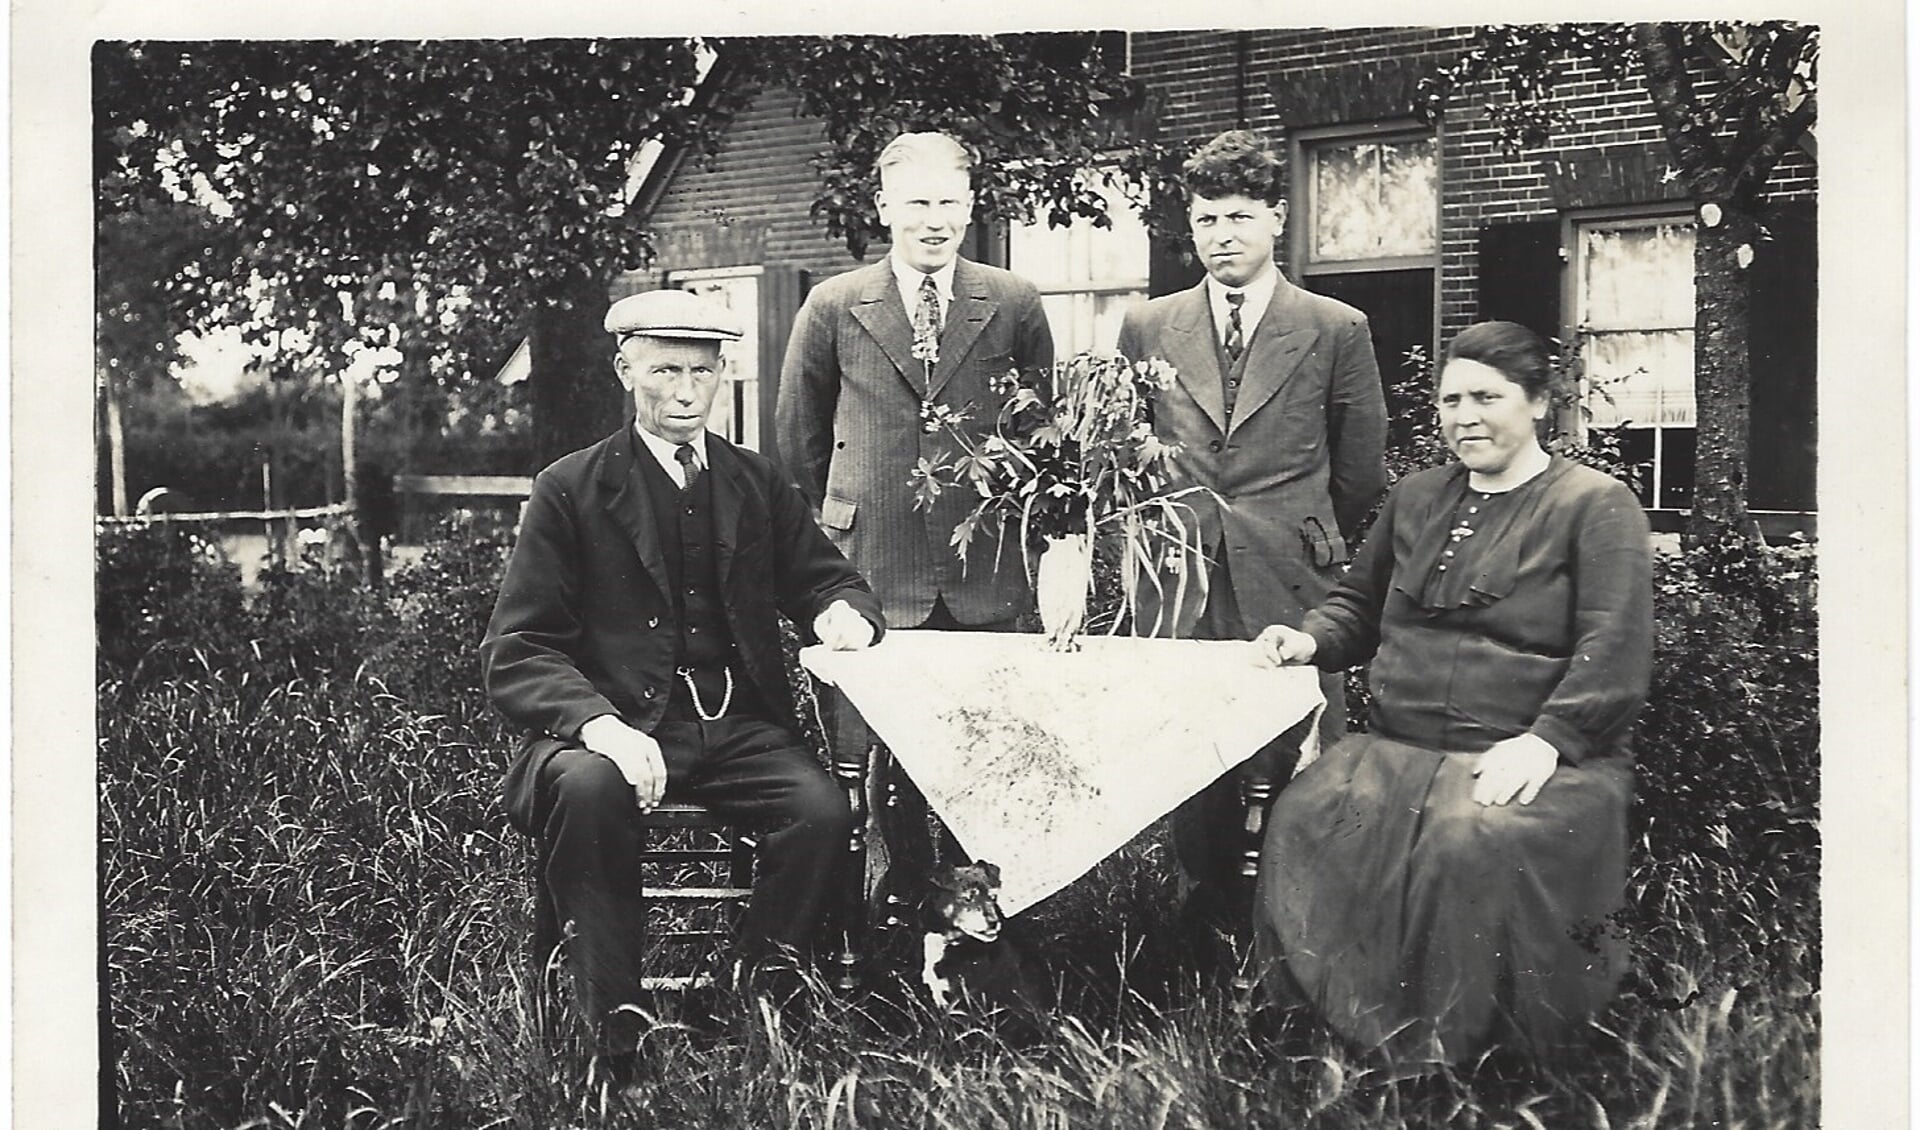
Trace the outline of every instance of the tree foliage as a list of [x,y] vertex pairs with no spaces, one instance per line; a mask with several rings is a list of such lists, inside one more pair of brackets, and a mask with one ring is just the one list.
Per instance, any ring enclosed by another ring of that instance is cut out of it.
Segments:
[[1782,157],[1817,121],[1818,28],[1785,20],[1753,23],[1563,24],[1487,27],[1479,30],[1459,58],[1421,83],[1422,109],[1436,117],[1464,88],[1483,83],[1492,90],[1485,110],[1511,148],[1542,145],[1567,118],[1566,108],[1552,100],[1555,80],[1569,61],[1589,61],[1614,80],[1640,74],[1679,176],[1695,206],[1697,455],[1695,503],[1690,534],[1697,541],[1728,533],[1751,537],[1755,531],[1745,507],[1749,436],[1748,326],[1751,288],[1747,271],[1767,246],[1760,210],[1769,177]]
[[981,215],[1028,215],[1042,207],[1055,219],[1099,213],[1099,200],[1074,175],[1103,137],[1103,105],[1127,89],[1083,34],[997,36],[386,42],[99,43],[94,52],[96,191],[103,217],[198,201],[236,233],[246,271],[217,273],[181,313],[195,326],[308,327],[320,350],[339,351],[350,341],[397,348],[423,370],[481,377],[524,335],[531,341],[536,458],[547,458],[604,432],[617,390],[607,375],[598,324],[612,277],[648,261],[647,217],[629,208],[636,159],[650,142],[680,153],[712,154],[731,115],[768,84],[792,85],[829,128],[817,214],[859,254],[871,235],[869,166],[880,145],[900,128],[953,128],[982,157]]
[[789,74],[788,84],[800,93],[802,112],[822,120],[831,149],[820,161],[823,179],[812,210],[859,257],[872,237],[883,235],[870,202],[877,185],[871,167],[884,145],[900,132],[937,129],[955,136],[975,152],[976,219],[1032,221],[1042,217],[1058,227],[1083,217],[1105,224],[1105,206],[1084,173],[1108,155],[1116,113],[1136,106],[1141,89],[1102,54],[1090,33],[1043,33],[998,36],[866,37],[843,36],[769,41],[767,76]]
[[172,366],[184,360],[177,335],[191,321],[192,309],[206,289],[224,284],[236,257],[231,228],[217,223],[205,210],[192,205],[174,204],[104,216],[95,231],[96,289],[96,373],[126,389],[145,389],[167,379]]

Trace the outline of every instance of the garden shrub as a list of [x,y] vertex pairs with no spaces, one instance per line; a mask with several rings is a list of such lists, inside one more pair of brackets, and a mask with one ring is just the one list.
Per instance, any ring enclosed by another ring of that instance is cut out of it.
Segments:
[[371,648],[392,632],[391,616],[378,597],[361,583],[356,571],[324,560],[318,553],[308,551],[297,569],[274,563],[262,569],[250,604],[252,641],[249,650],[265,672],[276,678],[339,674],[350,675],[359,670]]
[[1726,538],[1655,559],[1656,652],[1651,691],[1637,730],[1636,848],[1630,885],[1635,931],[1666,952],[1711,948],[1727,976],[1739,980],[1784,973],[1805,981],[1816,980],[1819,950],[1819,703],[1815,552],[1808,542],[1775,549]]
[[103,678],[140,672],[159,676],[189,667],[230,662],[245,641],[234,629],[245,620],[245,603],[238,567],[225,559],[218,547],[186,526],[164,523],[102,527],[96,537],[95,609],[99,674]]
[[493,513],[460,511],[443,518],[428,538],[420,561],[396,571],[388,583],[388,605],[393,617],[393,632],[371,654],[371,671],[394,692],[424,710],[467,717],[487,711],[480,675],[479,647],[497,595],[514,534],[511,518]]

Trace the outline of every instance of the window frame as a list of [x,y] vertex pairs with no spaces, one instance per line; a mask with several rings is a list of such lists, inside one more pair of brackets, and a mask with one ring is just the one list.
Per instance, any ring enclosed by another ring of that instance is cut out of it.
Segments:
[[[1644,204],[1565,210],[1560,213],[1561,256],[1564,266],[1561,299],[1563,342],[1580,342],[1584,377],[1585,313],[1582,302],[1581,235],[1592,228],[1620,229],[1683,225],[1694,228],[1697,240],[1698,217],[1683,203],[1657,202]],[[1698,442],[1698,400],[1696,387],[1694,411],[1695,423],[1688,425],[1654,423],[1618,426],[1624,429],[1653,432],[1650,492],[1652,502],[1644,507],[1651,514],[1684,514],[1691,508],[1663,504],[1665,437],[1661,434],[1669,430],[1692,432]],[[1568,409],[1575,419],[1560,422],[1584,442],[1590,429],[1583,403],[1576,403]],[[1697,358],[1698,297],[1696,293],[1693,305],[1695,320],[1683,326],[1647,326],[1637,330],[1682,330],[1694,334]]]
[[[1410,119],[1303,128],[1292,131],[1289,138],[1290,202],[1286,239],[1290,273],[1298,280],[1321,274],[1362,273],[1397,270],[1440,269],[1443,245],[1445,150],[1443,130],[1437,125],[1430,128]],[[1410,140],[1430,140],[1435,147],[1436,185],[1434,196],[1434,247],[1430,254],[1314,262],[1311,255],[1316,196],[1312,154],[1316,149],[1356,143],[1389,143]]]
[[[771,424],[766,410],[765,371],[769,348],[783,348],[785,343],[763,341],[761,313],[765,300],[766,267],[759,264],[671,269],[664,274],[664,285],[676,289],[690,289],[688,284],[710,284],[746,280],[752,283],[754,302],[751,311],[733,310],[744,331],[743,343],[722,342],[722,350],[728,361],[722,376],[725,387],[716,396],[727,394],[728,432],[724,437],[740,446],[757,451],[765,447]],[[751,410],[753,427],[747,429],[740,410],[743,405]],[[751,349],[750,362],[742,362],[740,343]]]
[[[1036,278],[1034,272],[1022,269],[1012,251],[1016,227],[1038,228],[1049,234],[1070,232],[1073,227],[1053,228],[1042,218],[1032,224],[1022,225],[1006,222],[995,225],[1001,264],[1034,284],[1042,297],[1085,295],[1093,297],[1135,295],[1144,302],[1150,294],[1150,268],[1153,236],[1143,213],[1140,217],[1141,242],[1138,275],[1122,280],[1088,278],[1083,285],[1061,285],[1057,280]],[[1118,168],[1102,162],[1085,169],[1083,176],[1105,179],[1122,206],[1130,208],[1136,207],[1118,174]],[[1087,235],[1091,240],[1115,235],[1114,229],[1092,227]],[[1071,327],[1049,326],[1056,335]],[[1087,347],[1096,350],[1103,348],[1096,342]],[[1087,223],[1091,228],[1091,221],[1076,219],[1075,224]]]
[[[1379,121],[1304,127],[1288,131],[1289,211],[1284,239],[1287,276],[1311,291],[1311,280],[1317,276],[1419,270],[1430,271],[1432,294],[1425,347],[1437,366],[1442,335],[1446,189],[1447,136],[1443,123],[1424,124],[1411,117]],[[1348,141],[1391,141],[1403,138],[1431,138],[1435,147],[1436,175],[1434,198],[1435,245],[1431,255],[1314,264],[1310,262],[1310,236],[1313,201],[1311,151],[1314,147]],[[1390,383],[1396,377],[1383,373],[1383,381]]]

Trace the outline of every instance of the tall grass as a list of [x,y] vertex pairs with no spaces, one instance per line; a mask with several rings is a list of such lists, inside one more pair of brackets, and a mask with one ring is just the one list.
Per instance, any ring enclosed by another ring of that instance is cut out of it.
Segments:
[[[432,579],[403,579],[380,601],[324,575],[281,576],[273,595],[237,603],[218,564],[150,545],[119,554],[167,593],[115,571],[115,640],[103,652],[99,705],[103,927],[116,1114],[125,1125],[168,1127],[1067,1127],[1801,1127],[1817,1121],[1817,846],[1794,821],[1810,813],[1805,720],[1777,710],[1734,743],[1753,782],[1718,807],[1673,782],[1686,768],[1672,758],[1645,768],[1633,909],[1622,925],[1635,939],[1635,977],[1595,1030],[1592,1054],[1573,1063],[1533,1065],[1495,1055],[1439,1078],[1403,1080],[1363,1051],[1342,1046],[1305,1015],[1248,1012],[1226,987],[1194,974],[1176,940],[1173,868],[1162,829],[1151,829],[1076,885],[1021,917],[1027,948],[1058,985],[1060,1005],[1037,1035],[927,1010],[886,970],[850,997],[811,985],[801,1008],[782,1014],[734,1002],[716,1012],[667,994],[653,1000],[637,1083],[625,1096],[600,1085],[565,1016],[548,1013],[526,964],[527,851],[496,810],[507,737],[476,697],[470,655],[499,543],[473,537],[444,546]],[[1720,730],[1752,706],[1716,693],[1701,653],[1714,652],[1763,685],[1773,662],[1735,654],[1696,617],[1662,644],[1690,680],[1688,716],[1672,711],[1666,725]],[[1700,616],[1727,620],[1710,585]],[[1697,829],[1670,828],[1692,806]]]

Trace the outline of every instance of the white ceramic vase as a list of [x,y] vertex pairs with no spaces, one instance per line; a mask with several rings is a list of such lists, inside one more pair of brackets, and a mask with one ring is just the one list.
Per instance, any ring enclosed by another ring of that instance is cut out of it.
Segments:
[[1078,639],[1083,629],[1092,580],[1092,551],[1090,539],[1085,533],[1048,538],[1038,561],[1035,580],[1035,595],[1046,641],[1053,650],[1070,651],[1078,649]]

